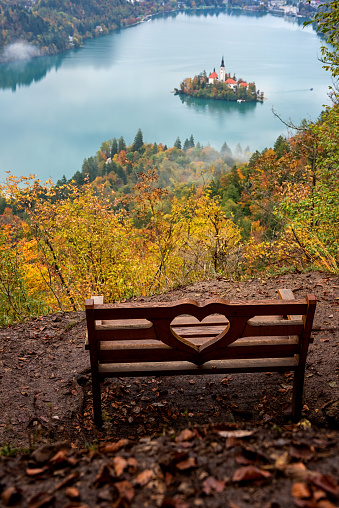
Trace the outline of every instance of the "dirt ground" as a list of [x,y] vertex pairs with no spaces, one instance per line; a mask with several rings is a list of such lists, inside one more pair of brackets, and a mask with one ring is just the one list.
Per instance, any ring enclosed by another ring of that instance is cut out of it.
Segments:
[[[88,353],[84,348],[85,324],[83,312],[51,315],[0,330],[0,442],[2,454],[0,465],[0,504],[36,508],[41,506],[186,507],[218,507],[243,508],[251,506],[269,508],[298,506],[327,508],[338,506],[339,440],[339,277],[315,272],[304,274],[288,274],[269,279],[259,279],[238,283],[221,279],[204,282],[142,300],[147,301],[166,301],[188,298],[200,300],[219,296],[230,300],[277,297],[277,288],[291,288],[297,298],[313,292],[318,300],[313,332],[314,342],[310,347],[305,378],[303,421],[297,425],[290,422],[292,375],[272,373],[146,378],[122,378],[106,381],[103,390],[104,427],[99,431],[93,426]],[[39,449],[31,455],[24,449]],[[11,458],[16,447],[22,450]]]

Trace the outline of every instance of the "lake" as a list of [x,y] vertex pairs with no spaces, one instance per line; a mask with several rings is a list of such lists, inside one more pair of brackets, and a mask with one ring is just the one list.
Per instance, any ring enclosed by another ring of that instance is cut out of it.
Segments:
[[[200,11],[196,14],[180,13],[160,17],[127,29],[86,42],[83,48],[59,55],[0,65],[0,180],[4,180],[7,170],[18,176],[33,173],[43,180],[50,178],[55,182],[64,175],[68,178],[81,168],[83,159],[95,154],[103,141],[123,135],[127,144],[132,142],[138,129],[142,129],[145,142],[162,142],[172,147],[178,135],[182,142],[191,135],[204,146],[209,144],[219,150],[225,141],[233,151],[237,143],[254,151],[271,146],[280,134],[286,134],[286,127],[272,114],[272,108],[287,121],[291,118],[296,125],[304,118],[315,120],[328,100],[327,93],[332,77],[324,71],[319,60],[321,42],[312,27],[302,28],[301,20],[240,12]],[[264,103],[239,103],[199,100],[175,96],[172,92],[184,78],[193,76],[204,70],[210,73],[215,66],[217,73],[223,55],[227,71],[247,81],[254,81],[267,99]]]

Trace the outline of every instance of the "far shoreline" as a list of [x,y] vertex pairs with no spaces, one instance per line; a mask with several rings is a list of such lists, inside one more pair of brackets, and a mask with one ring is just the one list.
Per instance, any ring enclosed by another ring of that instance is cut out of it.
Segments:
[[[252,10],[236,6],[234,7],[229,7],[227,3],[223,6],[204,6],[193,8],[175,9],[146,15],[142,19],[131,24],[125,25],[107,32],[90,37],[84,37],[83,42],[79,47],[69,46],[69,47],[54,53],[41,54],[41,48],[33,42],[31,43],[23,39],[19,39],[10,43],[1,48],[0,57],[0,65],[13,63],[16,62],[23,62],[38,58],[49,57],[59,55],[75,49],[79,49],[83,48],[86,41],[111,34],[115,32],[137,26],[153,19],[162,17],[170,14],[201,11],[207,10],[230,11],[228,12],[235,11],[250,15],[256,15],[261,14],[264,16],[269,14],[275,17],[281,17],[281,15],[265,10],[266,11]],[[27,47],[38,50],[39,54],[33,55],[26,58],[9,58],[3,59],[2,56],[6,49],[17,43],[27,44]],[[285,18],[310,20],[311,18],[296,16],[282,16]]]

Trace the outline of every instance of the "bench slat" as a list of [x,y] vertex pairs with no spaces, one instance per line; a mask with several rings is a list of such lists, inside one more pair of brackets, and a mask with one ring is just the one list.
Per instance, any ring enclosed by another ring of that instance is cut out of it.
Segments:
[[[190,355],[183,351],[176,350],[158,342],[158,344],[149,344],[142,348],[137,343],[134,347],[121,345],[122,346],[108,349],[101,349],[98,354],[99,361],[104,363],[109,362],[115,363],[126,362],[133,363],[143,361],[149,361],[166,362],[181,360],[189,360],[193,361],[198,355]],[[265,358],[287,356],[292,356],[299,352],[299,346],[293,338],[289,341],[280,339],[273,346],[271,342],[257,341],[253,344],[247,343],[236,346],[235,343],[222,350],[214,351],[214,359],[224,359]]]
[[[268,336],[300,335],[303,330],[303,321],[280,320],[274,321],[262,321],[251,319],[247,324],[243,333],[243,337]],[[140,328],[126,326],[122,325],[121,319],[119,325],[113,321],[108,324],[96,327],[96,338],[101,341],[124,340],[140,340],[157,339],[153,325],[144,325]],[[225,326],[215,325],[203,323],[195,323],[194,325],[176,326],[171,327],[179,336],[188,339],[199,336],[202,337],[214,337],[221,333],[225,330]]]
[[201,305],[194,301],[172,302],[153,304],[145,303],[126,305],[116,304],[94,305],[93,311],[95,320],[111,320],[115,317],[118,319],[163,319],[165,309],[166,319],[172,319],[178,316],[178,313],[204,317],[210,314],[222,314],[228,317],[243,317],[264,316],[268,314],[285,315],[304,315],[307,311],[307,305],[304,300],[263,300],[246,302],[242,301],[230,302],[225,300],[217,299],[217,301],[208,301]]
[[229,360],[220,360],[207,362],[201,366],[196,366],[188,361],[176,362],[142,362],[133,364],[129,363],[114,364],[108,363],[99,365],[99,373],[105,377],[113,376],[111,377],[119,376],[123,377],[136,376],[162,375],[165,376],[177,375],[218,374],[237,372],[255,372],[295,370],[298,366],[297,358],[294,357],[290,358],[275,358],[255,359]]

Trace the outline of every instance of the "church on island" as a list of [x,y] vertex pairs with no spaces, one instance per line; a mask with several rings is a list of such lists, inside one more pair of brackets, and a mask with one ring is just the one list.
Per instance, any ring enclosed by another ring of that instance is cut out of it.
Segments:
[[242,102],[262,102],[264,98],[263,92],[257,91],[254,82],[247,82],[242,79],[236,79],[236,76],[226,72],[224,61],[224,57],[222,57],[219,76],[214,68],[213,72],[208,75],[205,71],[193,77],[187,78],[182,81],[179,88],[174,89],[175,94],[189,96],[203,99],[207,99]]
[[214,68],[214,71],[209,75],[208,82],[209,84],[213,84],[217,81],[224,83],[231,89],[234,90],[238,87],[244,87],[242,88],[248,90],[249,86],[248,83],[241,80],[236,81],[235,79],[230,77],[230,74],[227,75],[225,69],[224,61],[224,57],[222,57],[220,68],[220,79]]

